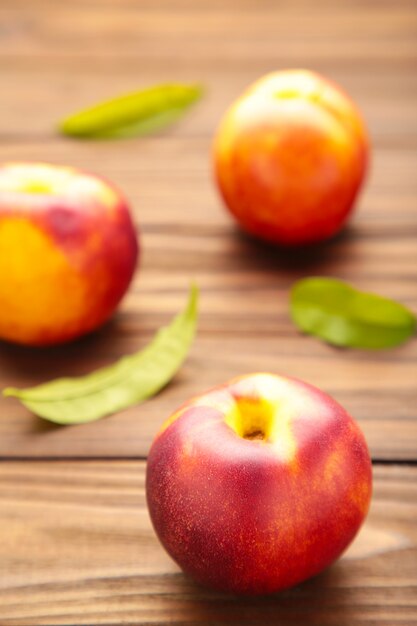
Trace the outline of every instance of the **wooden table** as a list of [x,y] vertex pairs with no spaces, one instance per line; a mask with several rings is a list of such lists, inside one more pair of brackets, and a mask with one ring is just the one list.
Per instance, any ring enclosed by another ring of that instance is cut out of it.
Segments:
[[[183,306],[191,277],[202,287],[200,330],[187,363],[166,390],[147,403],[91,425],[61,428],[37,419],[12,399],[0,401],[0,625],[100,624],[255,625],[405,626],[417,623],[416,564],[417,461],[416,342],[382,353],[338,350],[298,333],[288,317],[288,290],[294,279],[311,274],[333,275],[399,300],[417,311],[417,113],[416,61],[417,5],[412,0],[322,1],[226,0],[70,0],[0,0],[1,159],[68,163],[101,173],[118,183],[130,197],[141,232],[144,257],[131,289],[115,319],[96,334],[64,348],[40,351],[0,345],[0,386],[34,384],[59,375],[85,373],[147,343],[155,330]],[[186,398],[232,376],[258,370],[283,372],[306,379],[334,395],[359,420],[368,440],[374,463],[375,488],[371,512],[363,531],[342,560],[318,577],[297,588],[265,599],[241,599],[208,592],[186,579],[155,539],[146,510],[144,494],[145,459],[152,438],[162,421]],[[374,147],[372,172],[351,226],[343,235],[311,254],[284,254],[256,244],[240,235],[221,206],[211,179],[209,150],[213,132],[225,107],[248,83],[269,70],[306,65],[340,82],[359,104],[369,125]],[[175,128],[152,138],[112,142],[76,142],[58,136],[53,127],[65,114],[106,97],[163,81],[202,81],[208,89],[205,99]]]

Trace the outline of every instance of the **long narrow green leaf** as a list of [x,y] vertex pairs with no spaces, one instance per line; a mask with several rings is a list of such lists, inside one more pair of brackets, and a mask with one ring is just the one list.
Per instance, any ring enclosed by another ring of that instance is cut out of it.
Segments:
[[175,318],[170,325],[161,329],[150,344],[139,352],[122,358],[115,363],[82,377],[59,379],[27,389],[6,388],[2,395],[16,397],[30,410],[41,417],[60,424],[78,424],[93,421],[142,401],[154,395],[169,382],[181,365],[187,355],[196,331],[197,319],[198,287],[192,286],[186,309]]
[[119,138],[137,135],[143,135],[160,130],[177,120],[189,107],[202,96],[202,88],[198,85],[166,84],[152,87],[116,98],[104,102],[70,116],[60,123],[59,128],[63,134],[80,138]]
[[313,277],[298,281],[291,290],[290,306],[292,319],[300,329],[337,346],[344,346],[375,349],[389,348],[400,344],[414,334],[416,326],[416,318],[407,308],[396,302],[375,294],[362,292],[339,280],[323,277]]

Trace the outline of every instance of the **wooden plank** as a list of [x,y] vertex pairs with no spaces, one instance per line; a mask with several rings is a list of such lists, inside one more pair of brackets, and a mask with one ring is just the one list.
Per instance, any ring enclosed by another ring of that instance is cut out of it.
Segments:
[[[267,72],[285,67],[283,63],[273,64],[266,62],[259,63],[255,67],[214,70],[215,61],[210,61],[207,69],[196,66],[178,67],[175,72],[167,71],[167,62],[147,63],[138,59],[122,71],[118,66],[111,68],[105,63],[101,66],[92,61],[73,59],[67,64],[62,61],[50,64],[46,58],[34,64],[20,63],[18,59],[11,59],[1,55],[0,62],[2,93],[0,135],[3,140],[18,139],[20,145],[29,138],[50,140],[55,136],[58,121],[73,112],[108,98],[154,84],[176,81],[204,84],[206,92],[204,98],[177,124],[163,133],[163,137],[205,137],[211,140],[222,114],[233,100],[241,94],[248,85]],[[372,68],[368,71],[346,69],[338,67],[329,70],[325,65],[308,65],[339,82],[353,97],[362,111],[375,146],[379,148],[396,147],[415,148],[417,144],[417,125],[415,113],[416,91],[414,85],[412,69],[408,72],[394,70],[376,74]],[[140,152],[141,142],[133,142],[136,151]],[[70,143],[62,141],[62,150]],[[300,66],[300,61],[286,64]],[[117,146],[116,141],[106,145]],[[387,99],[387,91],[393,94]]]
[[96,3],[59,5],[52,2],[27,4],[3,2],[0,11],[0,63],[2,86],[2,110],[8,112],[0,120],[0,133],[50,134],[57,119],[74,110],[106,97],[158,81],[175,80],[202,81],[207,87],[208,95],[205,101],[185,124],[181,124],[181,134],[204,132],[210,135],[225,107],[251,82],[264,73],[278,68],[307,66],[322,72],[345,86],[363,110],[374,138],[392,141],[394,136],[406,143],[417,138],[415,110],[416,85],[413,79],[417,52],[414,44],[417,31],[417,12],[415,4],[377,2],[359,6],[348,2],[328,3],[323,11],[313,10],[309,1],[284,4],[274,11],[270,2],[250,3],[238,12],[234,3],[162,3],[157,9],[142,2],[138,5],[101,4],[98,12]]
[[[254,371],[272,371],[285,373],[310,381],[335,396],[358,420],[365,433],[373,457],[381,459],[413,459],[417,457],[417,431],[415,382],[416,376],[416,348],[412,344],[392,352],[390,358],[359,352],[346,355],[306,338],[288,340],[283,336],[234,337],[201,333],[186,364],[173,383],[157,397],[138,407],[133,407],[117,415],[98,422],[77,427],[56,427],[32,416],[14,400],[3,400],[0,427],[0,452],[4,457],[41,456],[64,457],[145,456],[158,427],[171,413],[187,399],[234,376]],[[4,384],[33,382],[36,374],[37,380],[46,380],[52,376],[87,371],[109,360],[109,354],[127,351],[133,347],[137,333],[114,336],[111,329],[66,351],[55,352],[52,359],[50,353],[36,353],[9,349],[2,354]],[[224,330],[224,317],[220,323]]]
[[322,626],[363,625],[412,626],[417,613],[417,533],[414,521],[417,513],[417,467],[376,467],[374,496],[369,517],[358,538],[340,561],[320,576],[292,590],[261,599],[238,598],[204,590],[186,578],[164,552],[153,533],[145,506],[144,477],[144,462],[108,462],[102,463],[93,462],[5,463],[0,464],[0,484],[2,540],[0,544],[0,597],[2,626],[78,624],[118,624],[122,623],[195,625],[200,624],[253,626],[299,624],[313,624]]
[[[41,10],[37,3],[24,8],[3,6],[3,16],[9,20],[3,39],[12,51],[16,46],[21,53],[55,49],[60,53],[70,52],[74,57],[86,52],[73,47],[75,43],[90,46],[96,53],[123,55],[127,52],[138,51],[148,44],[157,55],[166,55],[169,44],[186,39],[191,42],[197,51],[209,50],[209,42],[215,41],[220,43],[222,49],[209,51],[216,56],[221,52],[229,51],[235,56],[243,52],[244,58],[254,58],[271,49],[274,56],[286,49],[296,52],[297,44],[301,44],[298,54],[305,53],[307,47],[312,54],[325,54],[331,43],[334,56],[345,54],[351,59],[384,59],[390,57],[385,39],[396,40],[399,46],[391,46],[395,59],[415,54],[414,38],[416,26],[416,9],[395,4],[383,5],[376,3],[358,9],[353,5],[331,6],[325,11],[314,11],[311,2],[287,3],[277,11],[266,10],[264,6],[252,4],[250,10],[237,13],[235,8],[225,5],[215,8],[206,3],[204,10],[189,8],[180,12],[175,6],[163,9],[143,10],[140,3],[126,14],[116,5],[101,6],[100,12],[93,6],[50,3],[47,10]],[[179,60],[191,51],[185,47],[174,51]],[[255,39],[257,46],[249,52],[247,44]],[[165,42],[165,49],[157,51],[157,45],[161,40]],[[300,9],[306,11],[300,21]],[[357,45],[349,45],[353,40]]]
[[[71,164],[100,173],[117,183],[131,200],[143,245],[143,259],[131,289],[115,319],[96,334],[66,347],[40,351],[0,344],[0,387],[32,385],[56,376],[83,374],[140,347],[183,306],[191,277],[202,289],[199,333],[187,362],[168,389],[147,403],[88,426],[60,428],[33,417],[13,399],[0,399],[0,457],[10,459],[0,463],[0,626],[24,626],[72,624],[146,624],[270,626],[414,626],[417,619],[416,466],[378,464],[374,467],[375,489],[369,520],[345,556],[327,572],[297,588],[268,598],[243,599],[205,591],[184,576],[155,539],[145,505],[145,456],[160,423],[187,398],[236,375],[262,369],[281,372],[309,380],[335,396],[361,423],[374,459],[417,461],[417,341],[384,353],[338,350],[297,333],[288,316],[288,290],[295,279],[310,274],[334,275],[403,302],[417,312],[417,116],[416,60],[417,6],[414,0],[319,0],[256,0],[157,0],[71,0],[70,4],[51,0],[1,0],[0,7],[1,160],[40,160]],[[256,244],[239,234],[222,207],[213,185],[209,157],[213,133],[226,106],[251,82],[269,70],[306,65],[341,83],[359,104],[369,127],[374,148],[371,174],[351,226],[342,236],[311,253],[284,253]],[[207,87],[206,96],[179,124],[157,137],[121,142],[77,142],[58,137],[54,124],[66,114],[105,97],[164,81],[200,81]]]
[[[201,318],[198,338],[188,363],[172,385],[157,399],[99,423],[68,430],[49,426],[33,417],[14,400],[0,400],[0,454],[4,456],[145,456],[158,425],[186,398],[243,372],[268,369],[288,373],[317,383],[343,403],[361,423],[375,459],[416,458],[416,342],[383,354],[339,351],[299,335],[288,317],[288,291],[293,281],[306,274],[330,274],[349,280],[358,286],[396,298],[417,311],[417,251],[416,247],[417,147],[416,90],[412,67],[413,51],[397,53],[412,35],[417,11],[406,2],[354,5],[345,1],[298,18],[308,2],[286,3],[280,11],[272,10],[271,2],[245,3],[246,10],[236,14],[235,6],[177,1],[157,5],[123,3],[121,7],[92,1],[57,7],[54,2],[1,3],[0,65],[3,90],[0,134],[10,138],[0,145],[0,160],[43,160],[72,164],[98,172],[115,181],[131,199],[143,241],[143,264],[117,318],[98,334],[65,348],[38,352],[3,345],[0,354],[0,385],[32,385],[57,375],[78,375],[143,346],[155,330],[181,308],[190,279],[194,278],[202,288]],[[321,69],[344,84],[365,111],[375,146],[372,171],[351,228],[341,237],[311,254],[282,254],[240,237],[222,207],[213,185],[209,163],[211,136],[226,105],[253,79],[272,68],[278,54],[280,68],[287,59]],[[54,136],[53,123],[68,111],[108,95],[168,78],[167,55],[175,54],[175,80],[201,80],[209,86],[208,96],[176,127],[161,136],[138,141],[79,143]],[[86,42],[94,18],[94,40],[86,53]],[[354,63],[352,56],[361,53],[363,62]]]
[[415,151],[387,149],[377,151],[372,175],[349,232],[311,254],[281,253],[239,235],[216,195],[207,166],[208,139],[163,137],[143,141],[108,144],[82,144],[62,141],[6,143],[0,148],[3,159],[35,159],[42,155],[55,162],[69,162],[89,170],[97,169],[123,188],[133,203],[136,220],[142,232],[143,264],[117,317],[99,333],[61,349],[38,351],[3,345],[0,354],[0,385],[30,386],[59,375],[79,375],[143,346],[159,326],[167,322],[183,305],[191,277],[197,281],[202,291],[199,332],[189,360],[172,385],[156,399],[98,423],[67,429],[52,427],[33,417],[13,399],[0,400],[0,456],[144,456],[160,423],[187,398],[244,372],[271,370],[297,376],[318,385],[336,397],[358,419],[365,432],[374,458],[409,459],[417,458],[416,342],[382,353],[337,350],[314,339],[301,336],[290,321],[288,310],[288,292],[293,281],[307,274],[337,275],[361,287],[400,300],[417,312],[417,251],[414,234],[417,230],[417,214],[415,210],[417,157]]

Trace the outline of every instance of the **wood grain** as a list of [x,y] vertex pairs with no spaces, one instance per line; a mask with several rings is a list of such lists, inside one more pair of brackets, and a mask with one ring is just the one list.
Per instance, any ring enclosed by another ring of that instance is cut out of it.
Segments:
[[[243,337],[244,329],[241,335],[232,336],[223,330],[214,336],[200,337],[193,347],[189,359],[173,383],[157,397],[141,406],[132,408],[102,421],[78,427],[56,427],[31,416],[15,401],[4,401],[4,410],[1,422],[0,450],[4,456],[111,456],[145,456],[152,439],[162,422],[172,412],[188,397],[199,394],[204,388],[220,384],[229,378],[252,370],[281,371],[311,381],[335,396],[360,422],[375,458],[388,458],[410,459],[416,458],[417,424],[415,417],[415,392],[412,386],[416,370],[413,355],[407,349],[408,359],[402,358],[400,349],[387,360],[379,355],[334,355],[332,349],[304,337],[288,339],[284,336],[259,335]],[[78,373],[91,369],[108,358],[98,340],[89,342],[74,351],[72,359],[54,357],[54,371],[50,362],[50,356],[41,358],[31,356],[25,360],[26,374],[22,371],[20,359],[14,360],[15,351],[6,356],[9,372],[16,372],[4,382],[12,384],[18,379],[24,384],[30,381],[34,367],[40,379],[67,372]],[[134,345],[129,335],[113,341],[113,351]]]
[[334,395],[358,419],[367,436],[374,459],[413,459],[417,457],[417,344],[414,340],[394,350],[381,352],[336,349],[299,334],[289,318],[288,295],[292,282],[305,275],[322,274],[344,278],[362,289],[374,291],[403,302],[417,312],[417,210],[416,151],[393,149],[377,150],[371,178],[350,228],[343,235],[316,251],[285,253],[260,245],[240,235],[223,209],[213,187],[208,160],[210,141],[203,138],[162,137],[130,142],[81,144],[61,140],[10,142],[0,147],[5,159],[34,158],[44,149],[53,162],[67,161],[88,169],[97,169],[120,185],[130,199],[141,231],[143,258],[132,287],[114,321],[97,334],[62,349],[35,351],[3,345],[0,354],[0,380],[2,385],[27,386],[61,375],[79,375],[144,346],[156,329],[183,307],[190,279],[196,280],[202,290],[199,334],[187,363],[170,387],[154,400],[98,423],[66,429],[51,427],[32,416],[13,399],[0,400],[0,457],[40,456],[57,457],[145,456],[159,424],[187,398],[237,375],[258,370],[278,371],[309,380]]
[[0,464],[0,482],[1,514],[3,531],[0,546],[0,598],[2,626],[81,624],[188,624],[275,626],[291,624],[330,626],[373,625],[402,626],[414,624],[417,610],[417,533],[415,525],[417,510],[417,468],[392,466],[375,468],[375,488],[371,512],[363,529],[342,560],[318,577],[292,590],[262,599],[243,599],[203,590],[186,578],[164,552],[152,530],[145,505],[144,462],[108,462],[41,462],[31,464],[30,474],[27,463],[12,462]]
[[[0,70],[3,89],[0,158],[65,162],[101,173],[119,185],[130,199],[141,236],[143,256],[132,288],[113,322],[94,336],[62,349],[37,352],[3,345],[0,354],[0,384],[26,387],[59,375],[78,375],[143,346],[155,330],[181,308],[190,279],[195,279],[202,288],[200,332],[188,363],[172,385],[155,400],[97,424],[69,429],[50,427],[29,414],[14,400],[0,401],[0,457],[59,457],[144,456],[159,424],[187,397],[243,372],[268,369],[306,378],[336,396],[360,422],[368,438],[374,459],[416,459],[416,342],[383,354],[336,350],[299,334],[288,317],[288,291],[294,280],[308,274],[338,275],[360,287],[393,297],[417,311],[417,177],[417,90],[413,75],[417,10],[411,2],[378,2],[355,6],[346,0],[335,3],[325,1],[317,11],[308,0],[275,6],[271,0],[219,3],[192,3],[187,0],[133,3],[126,0],[115,5],[106,1],[72,2],[69,6],[43,0],[28,4],[6,0],[0,6]],[[372,171],[350,228],[339,238],[311,253],[280,253],[241,237],[222,207],[213,184],[210,162],[211,139],[224,109],[247,84],[266,71],[287,65],[309,65],[342,83],[363,110],[374,144]],[[122,142],[75,142],[57,136],[53,125],[63,115],[102,97],[163,80],[200,80],[207,86],[207,95],[182,122],[161,136]]]
[[[417,341],[386,352],[341,351],[298,333],[288,317],[288,292],[293,281],[305,275],[333,275],[405,303],[417,313],[417,84],[414,76],[417,58],[417,6],[415,0],[291,0],[72,0],[66,3],[52,0],[0,0],[0,160],[39,160],[71,164],[102,174],[120,186],[131,202],[142,243],[142,262],[131,289],[114,319],[96,334],[63,348],[38,351],[0,344],[0,385],[29,386],[59,375],[80,375],[146,345],[155,330],[183,307],[191,278],[197,281],[202,291],[199,333],[186,364],[171,384],[155,399],[99,422],[79,427],[58,428],[31,415],[13,399],[0,401],[0,626],[162,624],[205,626],[413,626],[417,623],[416,486],[417,462]],[[320,576],[292,590],[264,599],[243,599],[202,590],[185,577],[158,544],[146,512],[144,487],[145,457],[158,426],[183,400],[233,376],[257,370],[277,371],[304,378],[334,395],[361,423],[375,461],[375,490],[369,520],[343,559]],[[286,253],[259,245],[239,233],[221,204],[213,184],[210,160],[211,140],[224,109],[251,82],[266,72],[287,67],[309,67],[340,83],[362,109],[373,144],[372,168],[350,227],[341,236],[316,250]],[[204,99],[180,122],[166,132],[146,139],[112,142],[75,142],[57,135],[56,124],[64,115],[102,99],[147,85],[167,81],[199,81],[207,87]]]
[[417,10],[411,1],[351,3],[347,0],[321,1],[321,9],[309,0],[275,3],[271,0],[212,2],[167,1],[161,2],[72,2],[67,4],[39,0],[31,2],[3,0],[0,7],[0,63],[2,86],[2,109],[6,114],[0,118],[0,133],[4,136],[52,136],[54,122],[67,113],[102,98],[158,81],[175,80],[202,81],[207,87],[207,99],[172,133],[181,137],[198,134],[210,136],[224,109],[248,84],[264,73],[278,68],[309,66],[342,83],[362,108],[374,138],[381,143],[417,146],[417,123],[415,112],[416,84],[412,78],[416,59]]

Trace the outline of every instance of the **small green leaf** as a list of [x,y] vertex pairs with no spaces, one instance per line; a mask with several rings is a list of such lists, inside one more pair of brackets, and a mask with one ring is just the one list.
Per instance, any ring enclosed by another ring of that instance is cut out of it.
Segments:
[[6,388],[2,395],[16,397],[30,410],[41,417],[59,424],[78,424],[93,421],[142,401],[154,395],[167,384],[177,371],[186,357],[196,332],[197,318],[198,290],[194,285],[190,292],[189,299],[186,309],[174,318],[170,325],[161,329],[154,338],[142,351],[122,358],[114,364],[101,368],[90,374],[82,377],[59,379],[27,389]]
[[63,134],[80,138],[95,138],[99,139],[116,138],[138,135],[143,135],[160,130],[177,120],[189,107],[202,96],[202,88],[198,85],[166,84],[152,87],[116,98],[99,104],[70,116],[60,123],[59,128]]
[[394,301],[374,294],[362,292],[339,280],[323,277],[311,277],[299,281],[291,288],[290,307],[292,319],[301,330],[337,346],[377,349],[393,347],[403,342],[415,333],[416,318],[406,307]]

